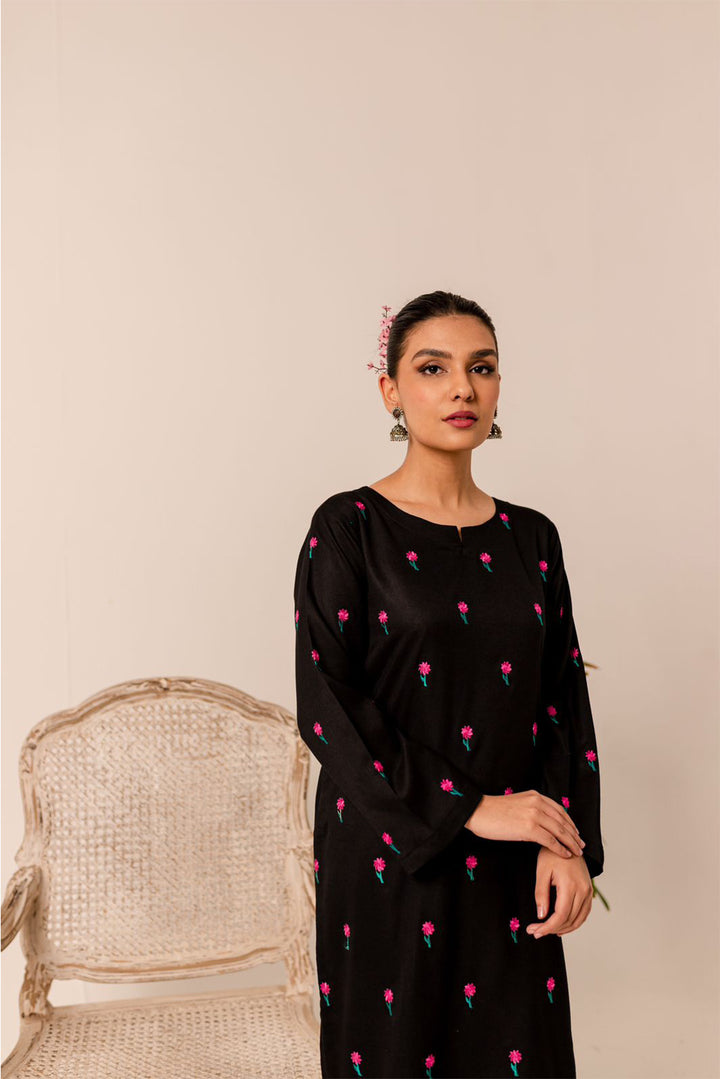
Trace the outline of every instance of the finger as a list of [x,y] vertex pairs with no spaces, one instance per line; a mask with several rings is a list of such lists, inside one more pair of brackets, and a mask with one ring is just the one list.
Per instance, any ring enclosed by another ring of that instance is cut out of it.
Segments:
[[547,816],[543,815],[542,818],[537,820],[531,830],[529,838],[539,843],[543,846],[556,853],[568,858],[580,853],[580,848],[569,849],[571,841],[568,837],[567,846],[555,835],[555,823],[548,820]]
[[542,875],[538,874],[535,891],[536,912],[539,919],[544,919],[549,912],[550,900],[550,874],[544,871]]
[[563,810],[558,810],[557,812],[550,815],[552,820],[552,829],[558,840],[573,854],[582,854],[584,849],[577,830],[571,824]]
[[541,796],[545,810],[553,815],[561,823],[568,824],[578,837],[579,835],[579,829],[569,813],[562,805],[553,799],[547,796]]
[[562,935],[565,933],[571,932],[580,927],[586,920],[591,910],[592,904],[592,891],[581,903],[576,916],[568,927],[559,931],[558,935]]
[[568,924],[572,909],[576,890],[572,885],[556,886],[556,897],[555,908],[550,918],[541,923],[533,923],[527,928],[537,937],[558,932]]

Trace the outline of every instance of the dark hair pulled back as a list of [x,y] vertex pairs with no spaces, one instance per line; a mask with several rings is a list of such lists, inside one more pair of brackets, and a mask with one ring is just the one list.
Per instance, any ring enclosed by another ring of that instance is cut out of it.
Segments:
[[389,377],[396,379],[399,361],[405,349],[410,331],[418,324],[434,317],[450,315],[469,315],[479,318],[492,332],[499,363],[499,352],[494,324],[487,312],[474,301],[453,293],[438,290],[434,292],[421,295],[410,301],[396,314],[388,335],[386,355],[386,370]]

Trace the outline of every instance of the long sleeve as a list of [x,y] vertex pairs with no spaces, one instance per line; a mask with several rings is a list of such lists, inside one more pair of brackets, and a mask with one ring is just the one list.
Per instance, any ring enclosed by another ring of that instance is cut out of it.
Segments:
[[296,642],[295,662],[298,729],[304,741],[346,798],[378,836],[378,853],[397,859],[408,874],[416,873],[460,832],[483,796],[477,786],[436,751],[404,734],[366,693],[364,662],[368,639],[367,584],[364,553],[358,530],[361,526],[329,497],[315,512],[298,558],[294,589]]
[[604,857],[600,815],[600,780],[596,738],[585,669],[573,616],[570,588],[564,564],[562,546],[556,526],[550,521],[547,558],[539,565],[546,579],[546,630],[542,667],[542,704],[540,722],[542,729],[542,792],[565,806],[586,844],[583,853],[591,878],[603,872]]

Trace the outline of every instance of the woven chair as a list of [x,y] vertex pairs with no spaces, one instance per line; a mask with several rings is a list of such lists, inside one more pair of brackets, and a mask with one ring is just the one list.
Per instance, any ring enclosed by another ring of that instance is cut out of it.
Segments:
[[[2,1077],[30,1079],[316,1079],[320,1076],[316,975],[309,947],[315,904],[311,833],[306,808],[310,758],[292,713],[221,683],[175,677],[121,683],[35,725],[24,741],[19,763],[26,829],[2,908],[2,949],[19,933],[27,967],[20,995],[21,1030],[17,1044],[2,1064]],[[54,1007],[47,997],[53,979],[82,979],[94,982],[174,981],[233,972],[281,959],[287,968],[287,984]]]

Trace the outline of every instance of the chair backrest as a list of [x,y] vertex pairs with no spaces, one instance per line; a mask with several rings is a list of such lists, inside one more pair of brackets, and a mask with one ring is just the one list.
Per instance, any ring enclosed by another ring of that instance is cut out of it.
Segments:
[[229,685],[197,679],[159,678],[121,683],[89,698],[76,708],[55,713],[36,725],[23,742],[20,769],[25,817],[25,838],[15,858],[19,866],[40,866],[41,880],[36,906],[23,928],[23,950],[36,983],[59,978],[83,978],[95,981],[138,981],[217,974],[284,959],[288,970],[287,992],[305,992],[315,984],[307,948],[313,913],[312,837],[306,807],[310,756],[291,713],[277,705],[258,700]]

